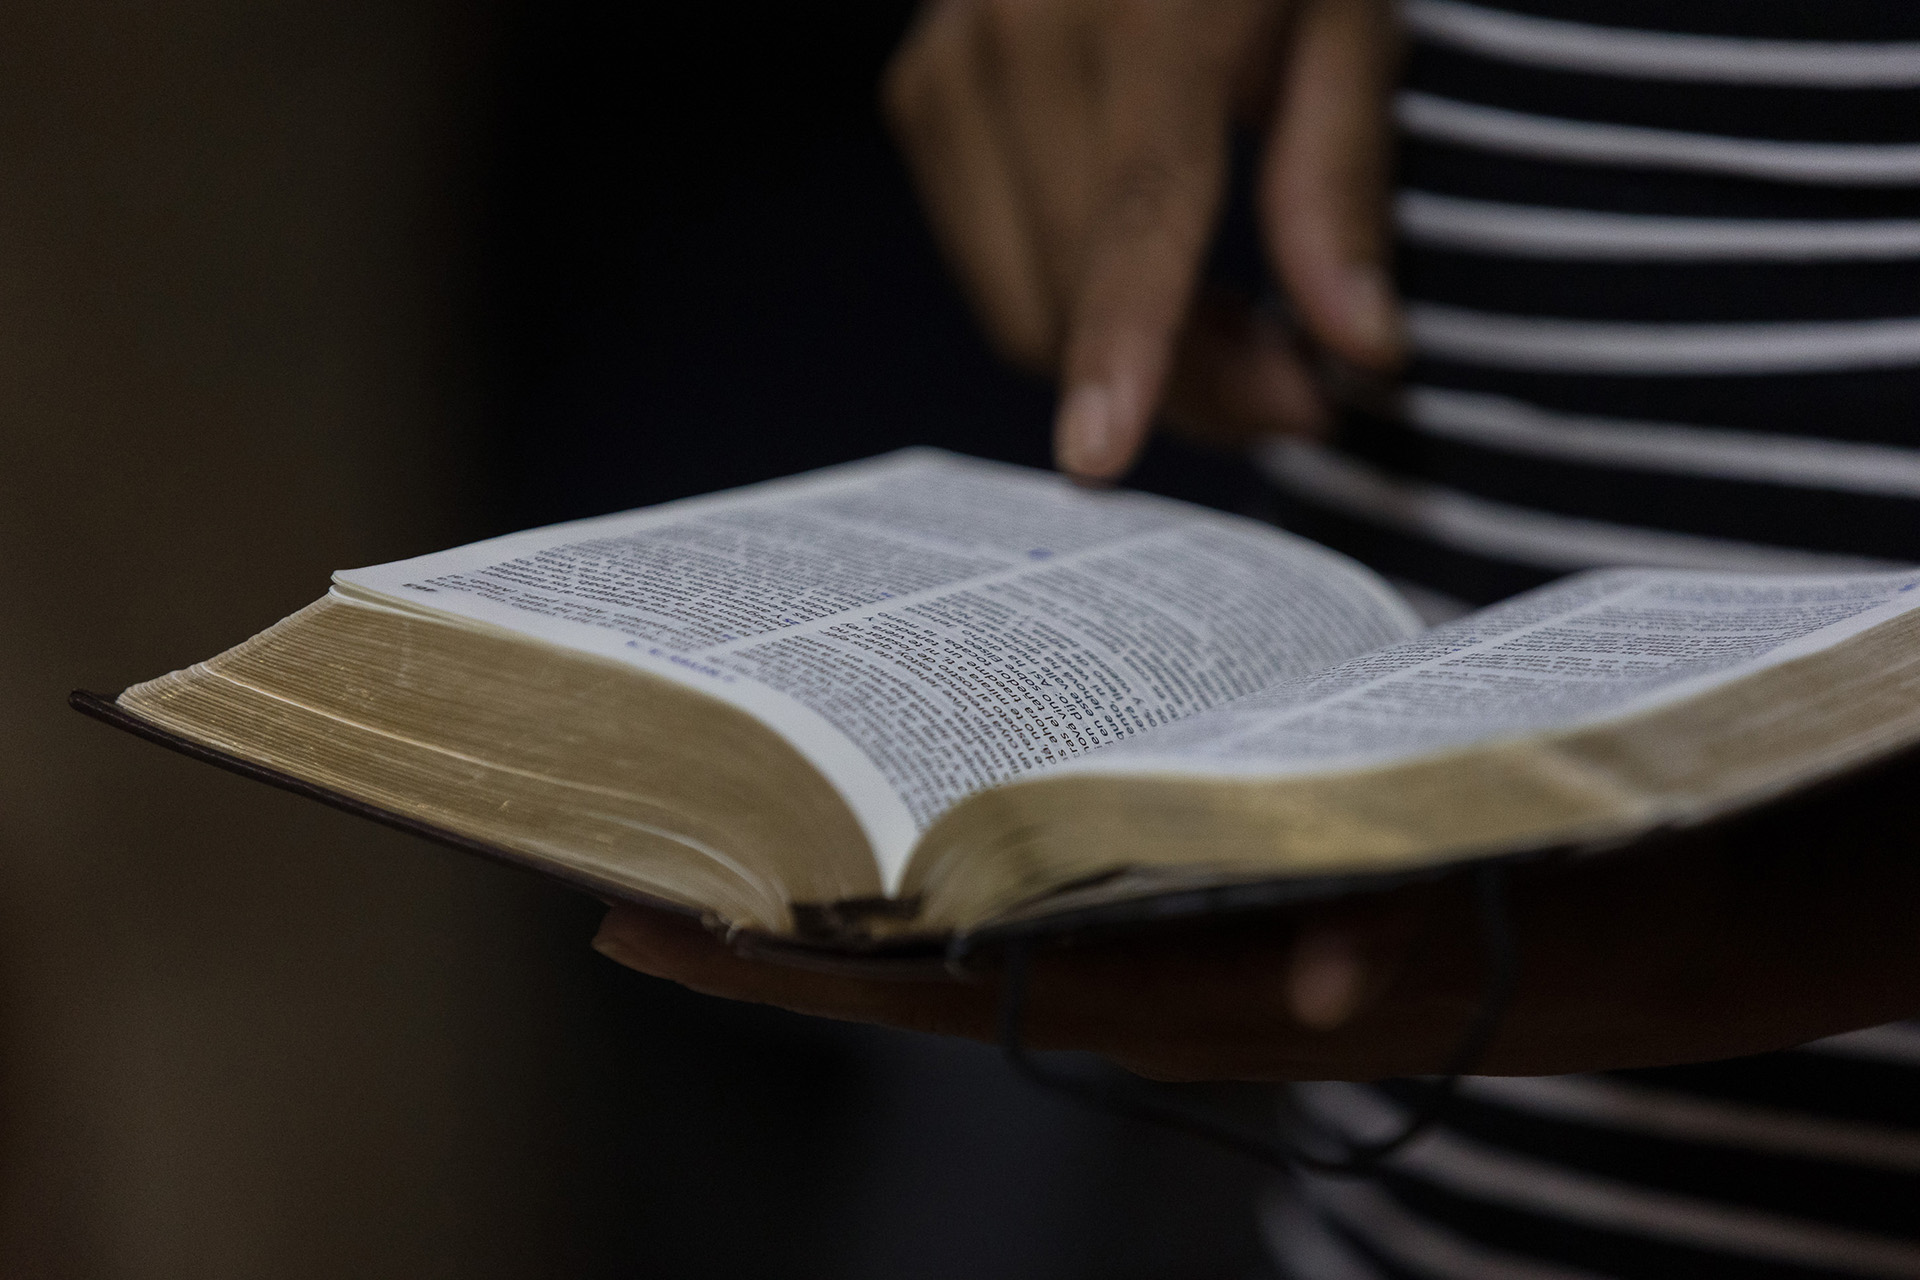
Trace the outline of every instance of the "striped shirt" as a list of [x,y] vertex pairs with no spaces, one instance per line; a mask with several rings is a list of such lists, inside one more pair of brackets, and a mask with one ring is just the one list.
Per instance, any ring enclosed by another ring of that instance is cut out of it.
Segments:
[[[1276,443],[1262,458],[1285,523],[1405,581],[1435,611],[1493,600],[1579,568],[1622,564],[1731,569],[1844,569],[1920,562],[1920,2],[1879,0],[1406,0],[1411,56],[1396,111],[1401,136],[1398,267],[1414,354],[1404,398],[1393,413],[1349,413],[1333,444]],[[1419,1277],[1532,1280],[1652,1277],[1920,1276],[1920,1025],[1901,1024],[1737,1062],[1564,1078],[1470,1080],[1445,1125],[1404,1152],[1374,1181],[1301,1177],[1267,1204],[1262,1219],[1281,1270],[1299,1280]],[[1390,1131],[1410,1099],[1393,1086],[1303,1085],[1298,1101],[1324,1123],[1360,1139]]]

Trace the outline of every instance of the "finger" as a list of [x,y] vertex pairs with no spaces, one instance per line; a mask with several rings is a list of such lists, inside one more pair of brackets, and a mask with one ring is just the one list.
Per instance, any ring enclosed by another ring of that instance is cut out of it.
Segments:
[[919,189],[931,227],[991,339],[1007,358],[1036,372],[1051,370],[1059,347],[1060,316],[1041,275],[1034,227],[989,102],[993,88],[966,10],[958,4],[931,4],[887,69],[882,86],[883,106]]
[[619,964],[714,996],[775,1006],[810,1015],[984,1039],[992,1037],[997,990],[990,984],[852,978],[743,958],[693,920],[623,904],[608,912],[592,944],[597,951]]
[[986,87],[982,102],[993,123],[1025,209],[1041,285],[1058,315],[1070,297],[1077,278],[1092,195],[1099,116],[1095,105],[1102,92],[1098,32],[1092,16],[1076,5],[1025,0],[988,0],[971,5],[977,61]]
[[1263,161],[1260,189],[1261,213],[1269,251],[1306,328],[1336,354],[1369,368],[1390,369],[1402,358],[1401,320],[1387,268],[1386,206],[1390,153],[1387,107],[1398,50],[1397,31],[1384,0],[1308,0],[1301,11]]
[[1083,241],[1086,252],[1071,299],[1062,365],[1063,396],[1056,424],[1056,457],[1063,471],[1106,480],[1125,470],[1143,441],[1166,380],[1175,336],[1184,321],[1206,240],[1223,193],[1226,169],[1226,116],[1233,69],[1233,40],[1244,33],[1230,23],[1218,23],[1198,48],[1187,32],[1137,29],[1152,6],[1122,8],[1102,31],[1109,86],[1101,127],[1103,160]]
[[[1038,1048],[1076,1048],[1105,1053],[1140,1073],[1171,1079],[1355,1078],[1429,1070],[1457,1040],[1457,1024],[1471,1000],[1395,996],[1402,1008],[1376,1005],[1406,965],[1410,923],[1426,918],[1422,904],[1396,894],[1383,902],[1316,913],[1307,929],[1345,928],[1367,959],[1356,1013],[1332,1031],[1310,1029],[1288,1013],[1292,994],[1287,966],[1292,930],[1280,922],[1217,923],[1195,933],[1051,950],[1035,956],[1025,1041]],[[1000,984],[851,978],[743,958],[691,919],[622,905],[609,913],[593,945],[615,962],[724,998],[771,1004],[806,1014],[993,1041],[996,1037]],[[1427,957],[1420,971],[1447,972]],[[1475,976],[1470,959],[1464,967],[1470,989]]]
[[1367,984],[1368,966],[1354,938],[1344,929],[1318,929],[1305,931],[1296,941],[1289,963],[1286,987],[1289,1010],[1297,1022],[1311,1030],[1326,1031],[1345,1024],[1358,1010]]
[[[1033,958],[1026,1039],[1036,1046],[1113,1050],[1163,1043],[1185,1045],[1275,1022],[1285,1015],[1270,976],[1279,972],[1282,953],[1264,940],[1252,948],[1162,941],[1048,951]],[[774,1005],[805,1014],[991,1040],[996,1038],[1001,985],[989,976],[978,982],[850,977],[743,957],[697,922],[676,915],[622,904],[610,910],[594,940],[594,948],[617,963],[718,997]]]
[[1234,448],[1277,435],[1320,436],[1327,430],[1331,416],[1295,341],[1279,321],[1239,299],[1203,294],[1181,336],[1166,396],[1166,420],[1180,435],[1194,442],[1220,448]]
[[[1277,1000],[1266,997],[1267,975],[1278,972],[1281,953],[1260,948],[1261,960],[1236,947],[1222,956],[1177,945],[1148,944],[1042,953],[1031,972],[1026,1040],[1036,1046],[1104,1050],[1162,1042],[1181,1045],[1272,1021],[1283,1012]],[[596,950],[617,963],[716,997],[773,1005],[808,1015],[991,1040],[996,1038],[1001,985],[990,977],[978,982],[854,977],[744,957],[694,920],[623,904],[610,909],[592,943]]]

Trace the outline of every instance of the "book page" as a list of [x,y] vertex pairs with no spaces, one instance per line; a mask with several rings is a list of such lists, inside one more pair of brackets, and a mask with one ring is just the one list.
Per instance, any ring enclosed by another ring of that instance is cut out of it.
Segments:
[[502,538],[401,563],[336,575],[336,592],[347,600],[451,616],[630,663],[744,707],[788,738],[848,797],[881,859],[884,882],[893,884],[918,833],[962,796],[1416,634],[1418,620],[1378,577],[1344,557],[1259,523],[1137,493],[1088,491],[1048,473],[917,450],[770,484]]
[[1920,572],[1816,576],[1738,575],[1675,571],[1605,570],[1578,575],[1433,629],[1413,640],[1274,687],[1170,728],[1146,742],[1118,746],[1064,767],[1071,771],[1296,776],[1402,760],[1473,743],[1588,725],[1645,711],[1836,643],[1920,604]]

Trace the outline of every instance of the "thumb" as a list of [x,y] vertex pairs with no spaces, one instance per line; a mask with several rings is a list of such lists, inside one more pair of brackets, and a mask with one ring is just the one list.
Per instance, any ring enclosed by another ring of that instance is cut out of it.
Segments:
[[1260,180],[1261,215],[1269,253],[1307,330],[1333,353],[1365,367],[1385,370],[1396,366],[1404,353],[1400,317],[1387,269],[1386,206],[1390,164],[1388,103],[1399,55],[1399,31],[1385,0],[1310,0],[1302,8],[1279,93]]

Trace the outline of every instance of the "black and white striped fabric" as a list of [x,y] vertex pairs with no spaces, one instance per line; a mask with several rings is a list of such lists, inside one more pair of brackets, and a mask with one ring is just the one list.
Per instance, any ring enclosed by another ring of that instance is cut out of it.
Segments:
[[[1434,608],[1489,601],[1580,568],[1624,564],[1733,569],[1841,569],[1920,562],[1920,1],[1900,0],[1408,0],[1411,59],[1400,100],[1399,269],[1415,355],[1403,406],[1392,416],[1351,415],[1333,445],[1277,444],[1263,458],[1285,523],[1426,591]],[[1307,1177],[1277,1195],[1263,1216],[1277,1261],[1296,1280],[1440,1277],[1480,1280],[1593,1280],[1597,1277],[1920,1277],[1920,1026],[1903,1024],[1736,1063],[1544,1080],[1474,1079],[1448,1123],[1371,1182]],[[1408,1101],[1390,1087],[1304,1086],[1300,1101],[1324,1122],[1358,1137],[1390,1131]]]
[[1412,0],[1404,9],[1413,40],[1401,122],[1400,271],[1416,358],[1400,420],[1350,421],[1338,449],[1280,444],[1264,460],[1284,499],[1286,521],[1407,578],[1478,603],[1580,568],[1605,564],[1812,569],[1920,561],[1920,7],[1903,0],[1512,0],[1499,9],[1447,0]]
[[[1444,1277],[1450,1280],[1599,1280],[1603,1277],[1920,1277],[1920,1028],[1904,1024],[1834,1038],[1803,1049],[1729,1063],[1544,1079],[1480,1078],[1467,1081],[1443,1128],[1411,1145],[1382,1176],[1369,1180],[1303,1176],[1263,1205],[1263,1228],[1284,1274],[1297,1280],[1379,1280],[1383,1277]],[[1297,1087],[1298,1103],[1320,1123],[1358,1138],[1392,1133],[1412,1100],[1393,1088],[1328,1083]]]

